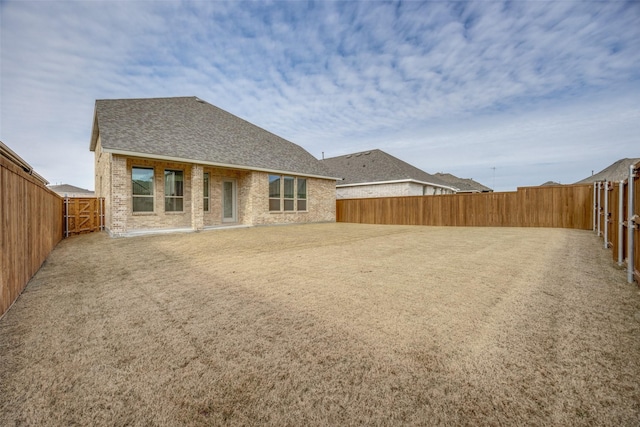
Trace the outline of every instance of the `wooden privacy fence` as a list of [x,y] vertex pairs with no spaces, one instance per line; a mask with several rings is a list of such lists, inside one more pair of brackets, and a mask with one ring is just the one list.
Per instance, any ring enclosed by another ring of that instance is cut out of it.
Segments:
[[0,316],[2,316],[20,294],[32,276],[36,273],[51,251],[63,237],[63,220],[62,215],[63,199],[46,187],[46,181],[33,172],[30,166],[0,142],[0,235],[1,243],[0,266]]
[[72,235],[104,230],[104,198],[86,197],[68,197],[64,199],[63,210],[65,233],[65,237]]
[[408,225],[453,226],[478,226],[547,227],[555,227],[592,230],[593,185],[589,184],[517,188],[517,192],[480,193],[427,196],[413,196],[358,199],[338,199],[336,209],[336,221],[343,222]]
[[593,222],[592,227],[598,236],[602,237],[605,248],[611,248],[614,261],[620,266],[626,266],[627,274],[627,281],[631,284],[634,280],[640,283],[640,162],[630,166],[629,175],[627,179],[615,182],[611,181],[596,182],[593,187]]

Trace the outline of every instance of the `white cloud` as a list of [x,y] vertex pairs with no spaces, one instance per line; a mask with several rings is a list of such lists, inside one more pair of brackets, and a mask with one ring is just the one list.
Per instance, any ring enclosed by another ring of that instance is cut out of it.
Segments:
[[[22,2],[0,3],[2,21],[0,138],[49,179],[92,188],[93,162],[88,146],[94,99],[195,95],[305,147],[315,155],[333,155],[369,148],[381,148],[431,172],[441,170],[463,175],[477,167],[479,176],[493,178],[493,165],[501,188],[540,183],[562,173],[562,180],[579,180],[596,160],[611,163],[620,157],[636,156],[639,108],[633,101],[640,93],[640,8],[637,3],[609,2],[410,2],[395,4],[371,2],[272,3],[200,2]],[[509,168],[526,173],[500,175]]]

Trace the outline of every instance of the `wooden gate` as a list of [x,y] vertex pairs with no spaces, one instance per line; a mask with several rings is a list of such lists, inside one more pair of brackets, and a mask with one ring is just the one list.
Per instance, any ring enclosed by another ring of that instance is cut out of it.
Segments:
[[104,229],[104,198],[94,198],[66,197],[63,204],[64,213],[65,237],[72,235],[92,232],[96,231],[100,231]]

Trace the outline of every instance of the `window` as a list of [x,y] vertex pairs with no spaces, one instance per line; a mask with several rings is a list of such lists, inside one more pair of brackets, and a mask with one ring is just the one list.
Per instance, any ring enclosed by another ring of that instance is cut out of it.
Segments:
[[173,170],[165,170],[164,174],[165,188],[165,212],[182,212],[183,210],[184,182],[183,171]]
[[297,211],[307,211],[307,200],[306,179],[302,178],[297,178]]
[[284,176],[284,211],[294,211],[294,177]]
[[209,204],[210,200],[209,193],[209,173],[204,173],[203,178],[203,210],[206,212],[210,211],[209,210]]
[[269,175],[269,211],[280,211],[280,193],[281,195],[280,187],[281,177],[276,175]]
[[142,168],[132,167],[132,204],[133,212],[154,212],[154,170],[151,168]]
[[287,176],[269,175],[269,211],[307,211],[307,190],[306,179],[297,177]]

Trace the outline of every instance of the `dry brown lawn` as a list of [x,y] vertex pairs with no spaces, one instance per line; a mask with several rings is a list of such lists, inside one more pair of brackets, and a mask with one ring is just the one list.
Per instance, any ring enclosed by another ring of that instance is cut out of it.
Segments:
[[355,425],[640,425],[640,292],[630,284],[592,232],[559,229],[463,228],[323,224],[315,225],[218,230],[195,233],[111,239],[102,234],[78,236],[61,242],[12,308],[0,321],[0,425]]

